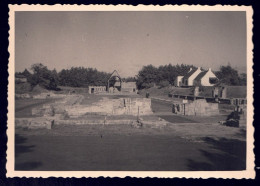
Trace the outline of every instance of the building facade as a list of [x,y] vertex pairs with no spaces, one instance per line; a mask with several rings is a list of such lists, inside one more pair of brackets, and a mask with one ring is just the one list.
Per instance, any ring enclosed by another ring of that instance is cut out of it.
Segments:
[[122,82],[122,87],[121,91],[123,92],[136,93],[137,91],[136,82]]
[[213,86],[217,83],[218,79],[214,73],[214,71],[213,73],[210,67],[207,71],[203,70],[202,71],[200,67],[196,68],[191,68],[188,73],[183,76],[177,76],[175,84],[175,86]]

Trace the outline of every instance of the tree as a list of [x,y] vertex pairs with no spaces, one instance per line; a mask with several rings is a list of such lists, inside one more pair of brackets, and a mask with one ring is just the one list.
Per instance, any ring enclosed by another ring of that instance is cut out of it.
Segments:
[[218,77],[219,81],[219,83],[222,83],[228,85],[240,85],[240,80],[237,70],[234,69],[229,65],[225,66],[221,66],[219,71],[216,72],[216,76]]
[[194,67],[193,65],[183,65],[185,64],[177,65],[173,66],[172,64],[167,64],[169,65],[162,65],[157,68],[151,65],[145,66],[139,71],[137,78],[137,85],[138,89],[148,88],[153,86],[155,84],[161,86],[159,87],[164,87],[170,85],[174,85],[174,82],[177,76],[183,75],[187,73],[190,69]]
[[31,77],[32,74],[26,69],[21,73],[21,74],[25,76],[27,78]]
[[240,85],[244,86],[247,85],[247,74],[245,73],[241,73],[239,76]]
[[158,77],[157,79],[158,75],[158,70],[152,65],[147,65],[149,66],[144,66],[139,72],[137,76],[137,85],[138,89],[149,88],[152,83],[157,83],[159,79]]
[[44,64],[39,63],[37,64],[33,64],[31,67],[31,69],[33,72],[32,76],[28,79],[32,86],[39,85],[47,89],[53,90],[57,90],[57,85],[58,81],[57,74],[56,70],[52,71],[48,70],[47,66],[42,65]]
[[64,86],[80,87],[97,86],[105,86],[107,85],[107,81],[110,76],[110,74],[103,72],[98,71],[97,69],[80,67],[71,67],[73,68],[64,70],[66,69],[61,70],[58,74],[59,80],[59,85]]
[[123,78],[121,79],[125,82],[136,82],[136,78],[134,77],[128,77],[127,78]]
[[166,87],[170,85],[169,81],[167,80],[163,80],[158,83],[160,89],[161,88]]

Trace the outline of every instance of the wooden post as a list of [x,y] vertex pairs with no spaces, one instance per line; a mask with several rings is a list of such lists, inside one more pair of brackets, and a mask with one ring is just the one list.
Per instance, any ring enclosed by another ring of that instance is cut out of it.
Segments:
[[138,105],[138,110],[137,121],[139,121],[139,107]]

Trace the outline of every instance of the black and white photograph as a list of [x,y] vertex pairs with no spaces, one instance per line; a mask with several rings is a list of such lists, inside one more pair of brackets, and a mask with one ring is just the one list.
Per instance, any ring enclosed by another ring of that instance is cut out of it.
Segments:
[[10,177],[17,176],[77,176],[81,177],[85,175],[96,176],[124,176],[187,177],[253,178],[254,174],[253,133],[253,115],[252,8],[248,6],[165,6],[159,7],[147,6],[102,6],[56,5],[52,6],[36,5],[10,5],[9,69],[8,106],[8,132],[7,173]]

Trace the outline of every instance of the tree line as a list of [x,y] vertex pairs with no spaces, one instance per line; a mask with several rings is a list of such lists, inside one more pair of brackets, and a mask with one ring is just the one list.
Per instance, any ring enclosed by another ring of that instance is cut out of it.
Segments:
[[[22,72],[16,72],[16,75],[21,75],[26,77],[28,82],[30,83],[32,87],[39,85],[49,90],[59,90],[58,86],[82,87],[95,86],[103,86],[107,85],[108,79],[111,75],[111,73],[104,72],[98,71],[99,70],[93,68],[77,67],[73,67],[69,69],[63,69],[59,72],[58,72],[54,69],[55,70],[50,70],[44,65],[40,63],[36,64],[33,64],[30,69],[32,71],[30,72],[26,69]],[[122,78],[123,81],[127,82],[132,81],[136,81],[135,77],[128,77],[126,78]],[[111,83],[115,82],[116,81],[112,78],[110,82]]]
[[[178,76],[182,76],[188,73],[191,67],[192,68],[196,68],[195,66],[191,65],[186,65],[182,64],[180,65],[176,64],[178,65],[167,64],[169,65],[165,65],[157,67],[150,65],[144,66],[139,72],[137,76],[137,85],[139,89],[148,88],[152,87],[152,86],[156,85],[160,87],[165,87],[169,85],[174,85],[174,82],[177,77]],[[215,74],[218,79],[216,85],[242,86],[245,86],[247,81],[246,77],[247,77],[245,73],[243,73],[239,74],[238,71],[233,68],[229,65],[225,66],[221,66],[218,71],[215,71]]]
[[[98,70],[93,68],[77,67],[73,67],[70,69],[62,69],[59,73],[55,70],[50,70],[44,65],[40,63],[36,64],[33,64],[30,69],[32,73],[26,69],[22,72],[17,72],[16,74],[25,76],[28,82],[33,86],[39,85],[47,89],[52,90],[59,90],[58,86],[84,87],[93,86],[103,86],[107,85],[107,81],[111,74],[110,73],[98,71]],[[196,67],[192,65],[186,65],[182,64],[178,65],[167,64],[169,65],[162,65],[158,67],[151,65],[147,65],[142,68],[135,77],[122,78],[123,81],[135,81],[138,88],[139,89],[149,88],[155,85],[161,87],[165,87],[170,85],[174,85],[174,82],[177,76],[183,75],[187,73],[190,69]],[[221,66],[219,70],[215,72],[215,73],[219,80],[218,84],[235,85],[246,85],[246,73],[240,74],[234,69],[229,65],[225,66]]]
[[152,65],[143,66],[143,68],[138,72],[137,79],[137,85],[138,89],[149,88],[155,85],[157,85],[161,87],[165,87],[169,85],[174,85],[174,82],[177,76],[180,76],[187,73],[190,69],[195,67],[192,65],[183,65],[185,64],[177,65],[179,64],[175,65],[170,64],[168,65],[162,65],[158,67],[158,68]]

